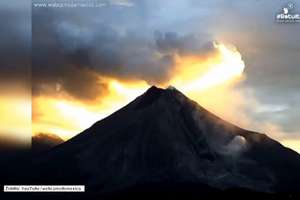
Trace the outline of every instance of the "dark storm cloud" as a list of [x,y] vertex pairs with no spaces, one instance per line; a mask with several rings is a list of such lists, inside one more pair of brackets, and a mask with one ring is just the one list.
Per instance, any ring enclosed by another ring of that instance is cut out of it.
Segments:
[[62,88],[77,98],[88,99],[97,97],[105,87],[105,83],[100,84],[96,75],[114,77],[120,79],[141,79],[149,82],[156,83],[163,81],[168,74],[168,70],[172,63],[172,55],[156,55],[155,49],[144,40],[140,39],[135,35],[129,33],[122,35],[109,26],[104,24],[97,24],[97,30],[92,27],[82,27],[75,24],[71,21],[62,22],[52,17],[54,16],[39,13],[33,17],[33,68],[34,92],[38,92],[41,84],[46,83],[51,85],[61,84]]
[[[54,93],[58,87],[69,93],[73,96],[80,99],[92,99],[106,92],[106,87],[104,83],[99,82],[96,74],[84,66],[88,66],[87,62],[88,58],[87,58],[89,51],[85,45],[78,44],[76,40],[72,41],[73,38],[66,38],[70,40],[61,42],[63,39],[57,27],[59,20],[56,22],[50,12],[41,12],[39,13],[33,12],[33,18],[32,35],[33,33],[32,50],[33,57],[32,66],[33,93],[38,94],[41,92],[48,93],[46,92]],[[77,47],[71,45],[78,45]]]
[[[191,34],[180,34],[173,32],[163,32],[155,30],[148,32],[144,32],[138,28],[128,28],[127,25],[132,18],[136,22],[136,16],[129,15],[128,21],[124,24],[119,24],[115,21],[116,15],[107,21],[99,20],[93,20],[85,15],[94,16],[89,13],[85,13],[85,10],[76,10],[69,12],[60,12],[56,10],[33,9],[33,16],[32,20],[33,26],[33,90],[35,95],[45,89],[44,83],[53,88],[60,84],[63,90],[75,97],[81,99],[93,99],[103,92],[107,87],[105,83],[100,84],[96,75],[100,76],[129,80],[144,80],[151,84],[157,84],[166,82],[170,77],[174,64],[174,55],[199,54],[210,51],[214,48],[210,45],[201,46],[203,42],[197,35]],[[93,13],[95,17],[103,19],[108,15],[106,10],[116,8],[104,8],[103,13]],[[122,12],[116,16],[123,16]]]
[[[190,34],[181,36],[179,35],[175,32],[168,32],[164,33],[157,31],[156,31],[154,35],[155,35],[155,42],[157,47],[160,52],[166,53],[172,53],[177,54],[182,56],[187,55],[205,55],[205,54],[214,52],[216,50],[214,47],[212,42],[207,42],[208,38],[200,38],[199,35]],[[204,44],[202,40],[207,40]]]
[[26,0],[21,2],[16,0],[8,1],[5,0],[0,2],[0,22],[1,26],[0,37],[0,80],[2,84],[9,82],[28,82],[30,75],[30,47],[31,43],[30,20],[30,6]]

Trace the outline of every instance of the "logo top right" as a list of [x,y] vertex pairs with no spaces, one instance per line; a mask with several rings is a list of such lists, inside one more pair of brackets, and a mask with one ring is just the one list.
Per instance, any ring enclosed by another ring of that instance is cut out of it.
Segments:
[[280,23],[299,23],[300,21],[300,14],[295,11],[295,5],[292,3],[288,3],[287,5],[282,8],[281,12],[277,13],[276,16],[276,21]]

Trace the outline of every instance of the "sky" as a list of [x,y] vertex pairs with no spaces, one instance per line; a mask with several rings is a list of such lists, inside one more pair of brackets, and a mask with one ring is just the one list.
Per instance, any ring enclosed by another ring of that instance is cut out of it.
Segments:
[[30,60],[31,38],[31,34],[30,5],[29,1],[12,1],[4,0],[0,2],[0,22],[1,26],[0,37],[0,106],[0,146],[3,147],[5,145],[22,146],[25,144],[27,148],[31,140],[31,89],[30,79],[31,75]]
[[[27,101],[18,102],[23,105],[31,101],[31,114],[33,135],[41,132],[54,133],[67,140],[128,103],[152,85],[163,87],[172,85],[207,109],[223,118],[244,128],[265,133],[289,147],[300,152],[300,100],[299,82],[300,70],[300,23],[284,24],[276,22],[275,17],[289,2],[284,0],[214,0],[208,1],[186,0],[90,0],[95,5],[87,8],[66,6],[62,8],[44,7],[35,3],[44,3],[44,0],[23,1],[9,0],[1,2],[1,22],[4,32],[0,31],[0,51],[2,56],[0,73],[2,86],[18,85],[8,93],[2,93],[3,99],[18,99],[21,87],[25,91],[30,88],[31,94]],[[300,12],[300,2],[294,1],[294,12]],[[66,0],[47,0],[46,2],[66,3]],[[9,87],[3,87],[4,92]]]

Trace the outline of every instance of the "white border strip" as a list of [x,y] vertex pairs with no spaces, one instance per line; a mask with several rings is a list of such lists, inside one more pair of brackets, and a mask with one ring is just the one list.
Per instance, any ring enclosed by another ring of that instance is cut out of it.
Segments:
[[83,185],[4,185],[3,191],[6,192],[85,192],[85,186]]

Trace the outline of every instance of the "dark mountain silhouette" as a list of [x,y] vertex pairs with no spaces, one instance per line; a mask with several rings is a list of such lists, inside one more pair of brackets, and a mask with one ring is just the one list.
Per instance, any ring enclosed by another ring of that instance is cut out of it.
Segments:
[[38,134],[33,136],[32,139],[32,150],[35,152],[39,152],[48,150],[64,142],[65,141],[58,136],[54,134],[48,133],[40,133]]
[[169,193],[175,195],[182,193],[193,195],[201,195],[214,192],[254,192],[258,194],[270,194],[274,193],[293,194],[300,190],[300,155],[277,142],[266,135],[242,129],[219,118],[206,110],[174,88],[162,89],[153,86],[146,92],[124,107],[106,118],[98,122],[77,136],[42,155],[34,160],[35,177],[32,182],[36,184],[85,184],[88,193],[106,196],[128,194],[154,194]]

